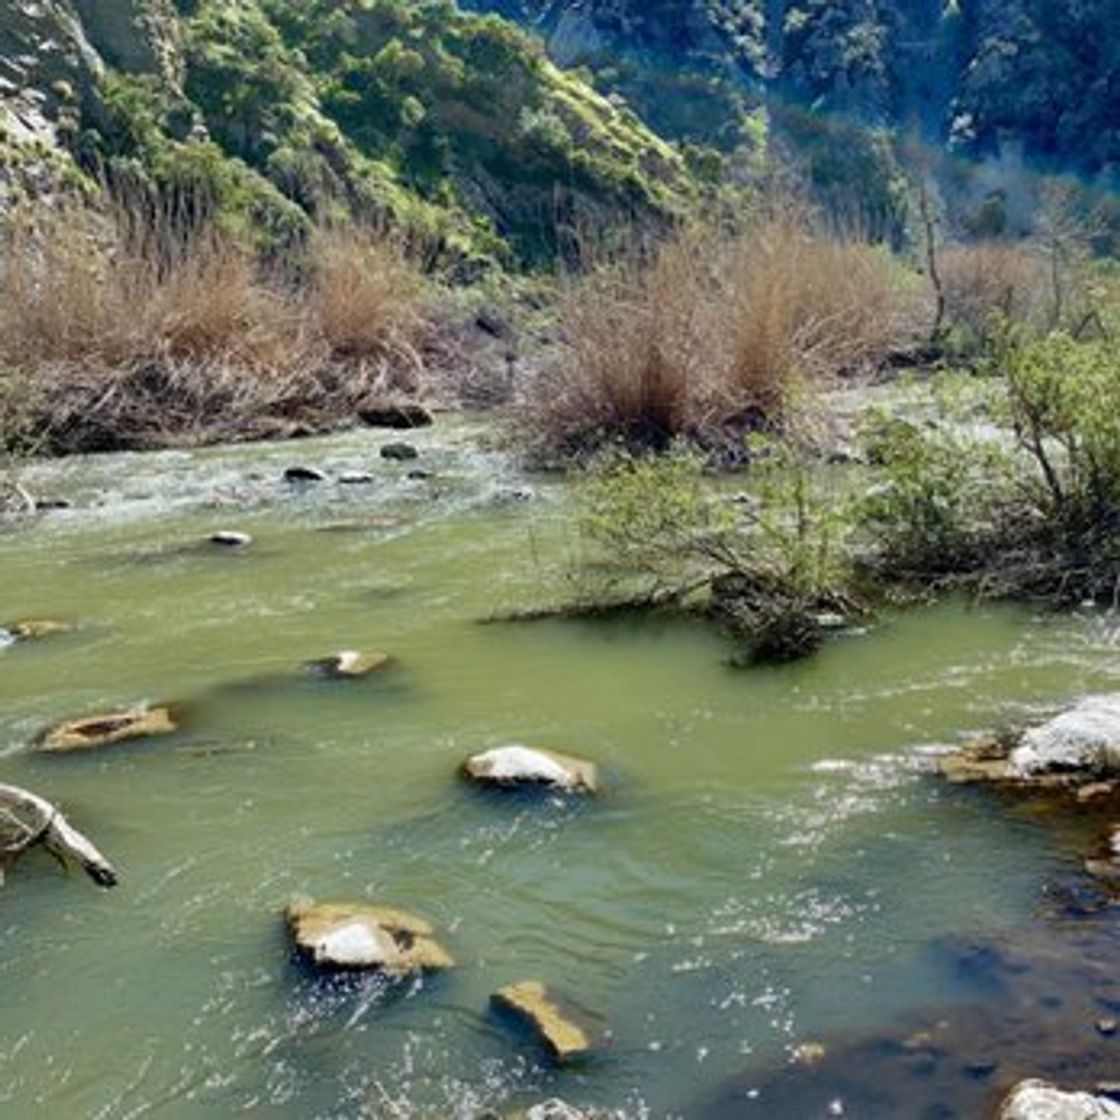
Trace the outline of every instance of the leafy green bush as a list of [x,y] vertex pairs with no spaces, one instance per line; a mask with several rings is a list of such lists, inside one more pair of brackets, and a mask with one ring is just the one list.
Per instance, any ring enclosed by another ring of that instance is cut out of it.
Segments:
[[917,574],[926,577],[971,570],[984,558],[997,510],[1008,496],[1010,464],[1006,450],[990,438],[980,438],[948,422],[925,428],[877,409],[864,418],[862,437],[869,460],[881,469],[880,481],[870,487],[858,505],[861,525],[883,562],[896,575]]
[[860,524],[875,548],[880,572],[889,578],[921,579],[960,578],[989,593],[1043,595],[1069,599],[1115,595],[1120,582],[1120,348],[1111,336],[1080,342],[1060,331],[1038,339],[1022,329],[1006,328],[999,336],[987,365],[989,397],[985,428],[945,404],[936,422],[925,428],[877,413],[865,425],[865,444],[882,477],[860,504]]
[[715,620],[759,660],[786,660],[814,651],[824,636],[823,613],[848,614],[855,610],[849,542],[852,525],[849,508],[797,441],[758,438],[752,440],[755,484],[750,494],[729,501],[703,474],[703,459],[678,446],[663,456],[636,457],[623,451],[606,455],[586,473],[582,490],[581,530],[592,547],[592,570],[600,581],[596,602],[607,602],[625,592],[630,604],[688,604]]

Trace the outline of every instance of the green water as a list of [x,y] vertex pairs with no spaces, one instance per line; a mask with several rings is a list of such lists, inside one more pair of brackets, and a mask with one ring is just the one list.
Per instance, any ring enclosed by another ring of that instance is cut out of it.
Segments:
[[[80,621],[76,634],[0,651],[0,777],[56,798],[122,869],[122,886],[105,893],[36,856],[12,872],[0,898],[0,1117],[461,1117],[557,1094],[646,1116],[691,1116],[692,1103],[750,1062],[782,1062],[798,1040],[879,1025],[905,1009],[972,994],[949,983],[928,950],[943,934],[1001,931],[1032,921],[1042,876],[1062,859],[1045,831],[937,786],[924,747],[1032,706],[1115,685],[1120,659],[1106,620],[951,606],[915,612],[836,642],[810,663],[776,669],[733,671],[723,641],[704,628],[678,624],[478,626],[478,618],[540,597],[543,560],[566,546],[564,491],[545,485],[532,501],[506,500],[522,479],[466,426],[419,437],[437,482],[413,481],[376,457],[377,434],[355,434],[317,443],[42,464],[28,478],[38,492],[73,497],[78,507],[0,537],[0,619],[42,615]],[[278,913],[293,894],[393,902],[430,917],[462,964],[455,972],[386,996],[375,983],[319,983],[291,960]],[[594,803],[571,805],[481,796],[456,782],[455,767],[467,753],[514,740],[586,754],[606,767],[610,788]],[[606,1025],[611,1042],[590,1065],[558,1072],[486,1011],[490,992],[517,979],[541,979],[568,992]],[[37,731],[56,719],[148,700],[184,700],[190,719],[182,736],[72,758],[30,752]],[[385,677],[347,684],[308,680],[300,663],[345,647],[387,651],[398,663]],[[291,462],[375,472],[374,486],[291,489],[277,480]],[[206,533],[228,526],[254,534],[249,552],[227,555],[192,547]]]

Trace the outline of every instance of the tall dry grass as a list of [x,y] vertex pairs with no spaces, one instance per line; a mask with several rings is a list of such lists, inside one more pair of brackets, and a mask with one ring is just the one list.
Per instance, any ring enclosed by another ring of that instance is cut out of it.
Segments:
[[135,225],[76,209],[32,222],[12,222],[4,232],[0,271],[0,362],[32,385],[38,413],[38,442],[53,451],[97,450],[265,434],[287,423],[324,426],[345,416],[371,395],[417,383],[419,362],[417,343],[424,329],[422,280],[401,250],[388,239],[366,232],[321,231],[311,238],[302,261],[286,275],[262,264],[246,245],[209,227],[192,231],[189,237],[148,229],[138,238]]
[[951,246],[940,253],[938,265],[944,295],[946,325],[960,335],[963,343],[969,346],[986,343],[996,323],[1008,321],[1035,328],[1057,325],[1050,321],[1055,303],[1053,270],[1042,251],[1031,243],[994,240]]
[[564,355],[531,386],[520,412],[521,426],[532,448],[545,459],[577,457],[613,440],[637,447],[662,448],[680,436],[714,447],[739,444],[751,425],[779,422],[791,392],[801,381],[817,382],[877,361],[908,336],[911,321],[905,287],[890,256],[858,239],[826,233],[805,210],[788,207],[761,212],[732,236],[714,226],[690,226],[654,250],[624,254],[600,264],[567,285],[559,303]]

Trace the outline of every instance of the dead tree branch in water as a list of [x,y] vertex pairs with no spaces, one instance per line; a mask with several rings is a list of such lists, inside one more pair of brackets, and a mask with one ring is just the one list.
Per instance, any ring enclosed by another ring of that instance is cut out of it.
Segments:
[[96,884],[107,888],[115,886],[119,880],[116,870],[89,839],[70,824],[58,808],[43,798],[23,788],[0,783],[0,867],[17,859],[31,848],[40,845],[65,864],[76,862]]

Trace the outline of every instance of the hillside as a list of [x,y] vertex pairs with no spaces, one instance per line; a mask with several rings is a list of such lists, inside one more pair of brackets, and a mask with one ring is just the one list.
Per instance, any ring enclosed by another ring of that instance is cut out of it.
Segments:
[[622,92],[644,118],[669,137],[718,147],[726,153],[753,154],[776,139],[826,196],[858,194],[874,220],[899,221],[900,140],[920,140],[933,155],[949,154],[955,162],[943,169],[944,188],[967,208],[994,191],[1013,191],[1022,165],[1050,172],[1070,172],[1113,191],[1120,178],[1120,44],[1114,32],[1120,17],[1118,0],[1083,0],[1067,5],[1047,0],[545,0],[467,0],[474,9],[498,12],[533,28],[563,65],[589,67],[601,89]]
[[550,259],[564,230],[631,219],[658,221],[686,206],[695,189],[682,157],[629,112],[551,62],[534,39],[494,17],[461,14],[450,3],[380,0],[298,3],[285,0],[128,0],[108,6],[88,0],[0,0],[0,138],[9,192],[43,171],[45,153],[64,174],[78,166],[93,174],[215,201],[224,212],[281,241],[314,218],[356,215],[405,227],[437,256],[453,257],[463,266],[485,257],[530,263]]

